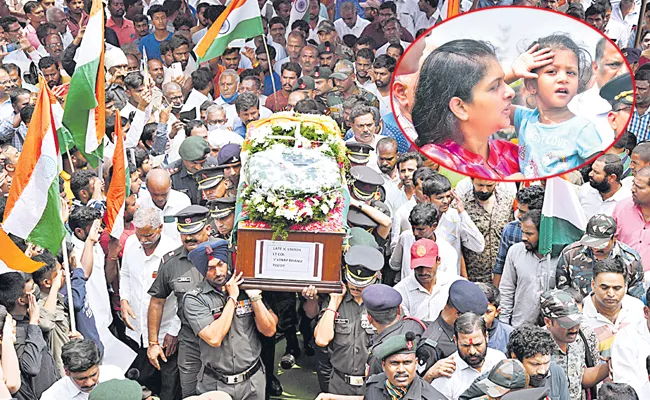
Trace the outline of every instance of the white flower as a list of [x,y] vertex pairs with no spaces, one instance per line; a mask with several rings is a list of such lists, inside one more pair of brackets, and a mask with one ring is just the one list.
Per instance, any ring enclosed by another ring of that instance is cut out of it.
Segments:
[[256,210],[261,213],[264,213],[266,211],[266,207],[262,204],[261,204],[257,206]]
[[326,204],[321,204],[320,208],[323,213],[327,215],[329,213],[330,209]]

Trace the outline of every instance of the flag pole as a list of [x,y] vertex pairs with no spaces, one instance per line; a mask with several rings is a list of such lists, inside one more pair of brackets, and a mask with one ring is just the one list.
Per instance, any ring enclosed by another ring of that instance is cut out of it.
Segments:
[[264,47],[267,55],[268,66],[270,74],[272,84],[273,88],[273,96],[275,109],[279,111],[278,108],[276,92],[276,88],[275,81],[273,75],[272,62],[267,43],[266,36],[262,34]]
[[69,257],[67,249],[67,243],[64,237],[62,244],[63,259],[63,263],[65,271],[65,275],[67,291],[68,301],[68,305],[70,320],[70,331],[76,331],[76,322],[72,291],[71,282],[71,276],[69,262]]

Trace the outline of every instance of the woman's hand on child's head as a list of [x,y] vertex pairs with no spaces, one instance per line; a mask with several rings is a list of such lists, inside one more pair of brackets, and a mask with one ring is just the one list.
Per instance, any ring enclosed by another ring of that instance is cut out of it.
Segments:
[[545,48],[538,50],[539,46],[537,43],[526,52],[521,54],[514,62],[512,66],[512,71],[516,78],[536,78],[539,76],[532,71],[552,63],[554,55],[550,48]]

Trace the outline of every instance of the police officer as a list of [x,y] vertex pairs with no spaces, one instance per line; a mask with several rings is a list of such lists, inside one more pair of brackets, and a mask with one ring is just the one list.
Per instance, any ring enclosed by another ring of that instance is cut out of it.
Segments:
[[175,161],[168,166],[168,170],[171,176],[172,184],[172,188],[187,195],[193,204],[201,204],[202,200],[202,195],[198,188],[198,184],[193,175],[203,167],[207,160],[207,156],[210,152],[210,148],[208,142],[200,136],[191,136],[184,140],[179,149],[180,160]]
[[348,284],[343,286],[343,294],[330,294],[329,301],[324,303],[325,307],[320,311],[319,319],[314,332],[316,345],[321,347],[330,346],[332,372],[329,379],[328,392],[343,395],[363,395],[368,348],[372,345],[372,338],[376,333],[375,328],[370,324],[362,297],[363,290],[380,279],[379,272],[383,264],[383,257],[380,251],[373,247],[362,245],[357,245],[350,248],[345,257],[345,278]]
[[203,277],[188,259],[188,253],[201,243],[208,240],[211,229],[208,223],[209,212],[207,208],[197,205],[190,205],[175,215],[177,226],[182,242],[182,246],[164,256],[156,277],[148,293],[151,297],[148,312],[148,323],[149,339],[148,358],[153,365],[159,369],[159,357],[165,362],[165,351],[158,342],[158,335],[166,299],[173,293],[177,300],[177,312],[182,324],[178,337],[178,364],[183,398],[195,394],[197,376],[201,367],[199,345],[198,339],[189,326],[182,307],[183,296],[203,281]]
[[351,167],[360,166],[366,166],[370,159],[371,153],[374,153],[374,149],[371,145],[355,142],[346,142],[347,154],[348,159],[350,162]]
[[416,373],[417,360],[416,351],[418,344],[418,338],[412,331],[392,336],[374,350],[375,356],[380,360],[384,372],[373,375],[366,382],[365,400],[402,399],[446,400],[445,396],[434,388]]
[[370,350],[370,354],[368,359],[369,375],[381,373],[382,369],[381,360],[375,356],[376,348],[385,342],[391,337],[409,332],[415,333],[419,338],[426,328],[425,323],[413,317],[402,317],[400,306],[402,302],[402,297],[398,291],[388,285],[382,284],[377,284],[369,287],[362,293],[362,298],[368,312],[368,318],[371,324],[377,329],[378,333]]
[[218,165],[224,168],[224,177],[223,181],[226,191],[224,197],[237,197],[237,192],[241,167],[241,159],[240,155],[241,151],[241,146],[237,144],[227,144],[222,147],[217,157],[217,161]]
[[210,210],[210,223],[213,228],[213,237],[229,240],[233,229],[235,217],[235,208],[236,198],[232,197],[225,197],[213,200],[208,203],[208,207]]
[[226,189],[224,185],[218,186],[223,180],[225,167],[221,166],[210,166],[202,169],[194,174],[194,177],[198,184],[198,189],[202,191],[202,196],[204,200],[208,202],[224,196]]
[[383,180],[379,174],[371,168],[364,166],[355,166],[350,169],[350,209],[348,213],[348,223],[352,226],[363,227],[361,228],[372,229],[372,233],[378,245],[384,249],[389,237],[392,223],[389,208],[383,203],[375,199]]
[[205,279],[201,285],[187,294],[183,305],[188,321],[194,332],[200,339],[201,358],[203,367],[199,373],[197,389],[198,394],[216,390],[224,391],[237,400],[250,399],[262,400],[265,396],[266,377],[260,356],[262,346],[257,333],[270,337],[275,335],[278,318],[271,309],[263,302],[260,290],[246,290],[241,294],[239,286],[243,281],[241,272],[234,276],[227,264],[228,244],[224,239],[201,244],[187,256]]

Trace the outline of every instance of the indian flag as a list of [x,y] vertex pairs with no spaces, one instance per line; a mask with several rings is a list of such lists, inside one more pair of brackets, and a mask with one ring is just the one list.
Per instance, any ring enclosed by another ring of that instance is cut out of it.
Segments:
[[6,241],[4,233],[10,233],[49,250],[56,255],[66,234],[61,215],[61,202],[58,177],[61,170],[61,158],[50,98],[52,94],[42,78],[39,84],[40,89],[32,120],[29,126],[22,152],[17,164],[6,206],[2,228],[4,232],[0,237],[0,246],[4,249],[0,254],[0,258],[11,268],[33,273],[35,265],[21,266],[19,254],[5,245]]
[[587,220],[579,201],[578,196],[574,187],[570,182],[560,177],[555,177],[547,180],[546,183],[539,239],[539,250],[541,254],[546,254],[552,251],[555,255],[561,248],[578,240],[582,237],[587,224]]
[[103,156],[103,138],[105,134],[105,82],[104,59],[104,20],[101,0],[93,0],[90,16],[83,39],[75,55],[76,68],[71,80],[66,102],[65,110],[62,123],[69,131],[77,147],[87,159],[92,167],[96,167]]
[[112,160],[112,171],[111,178],[107,195],[107,208],[104,217],[106,229],[113,237],[119,239],[124,229],[124,215],[125,201],[130,193],[130,174],[126,157],[126,151],[124,147],[123,133],[121,125],[121,118],[118,111],[116,111],[114,132],[115,134],[115,148]]
[[207,61],[223,54],[225,50],[231,42],[239,39],[247,39],[264,34],[262,24],[260,11],[257,0],[232,0],[225,10],[210,28],[205,35],[197,45],[194,50],[196,54],[199,58],[199,62]]
[[291,10],[289,24],[286,26],[291,27],[294,22],[298,20],[302,20],[309,21],[309,15],[308,11],[309,5],[309,0],[294,0],[292,4],[292,8]]

